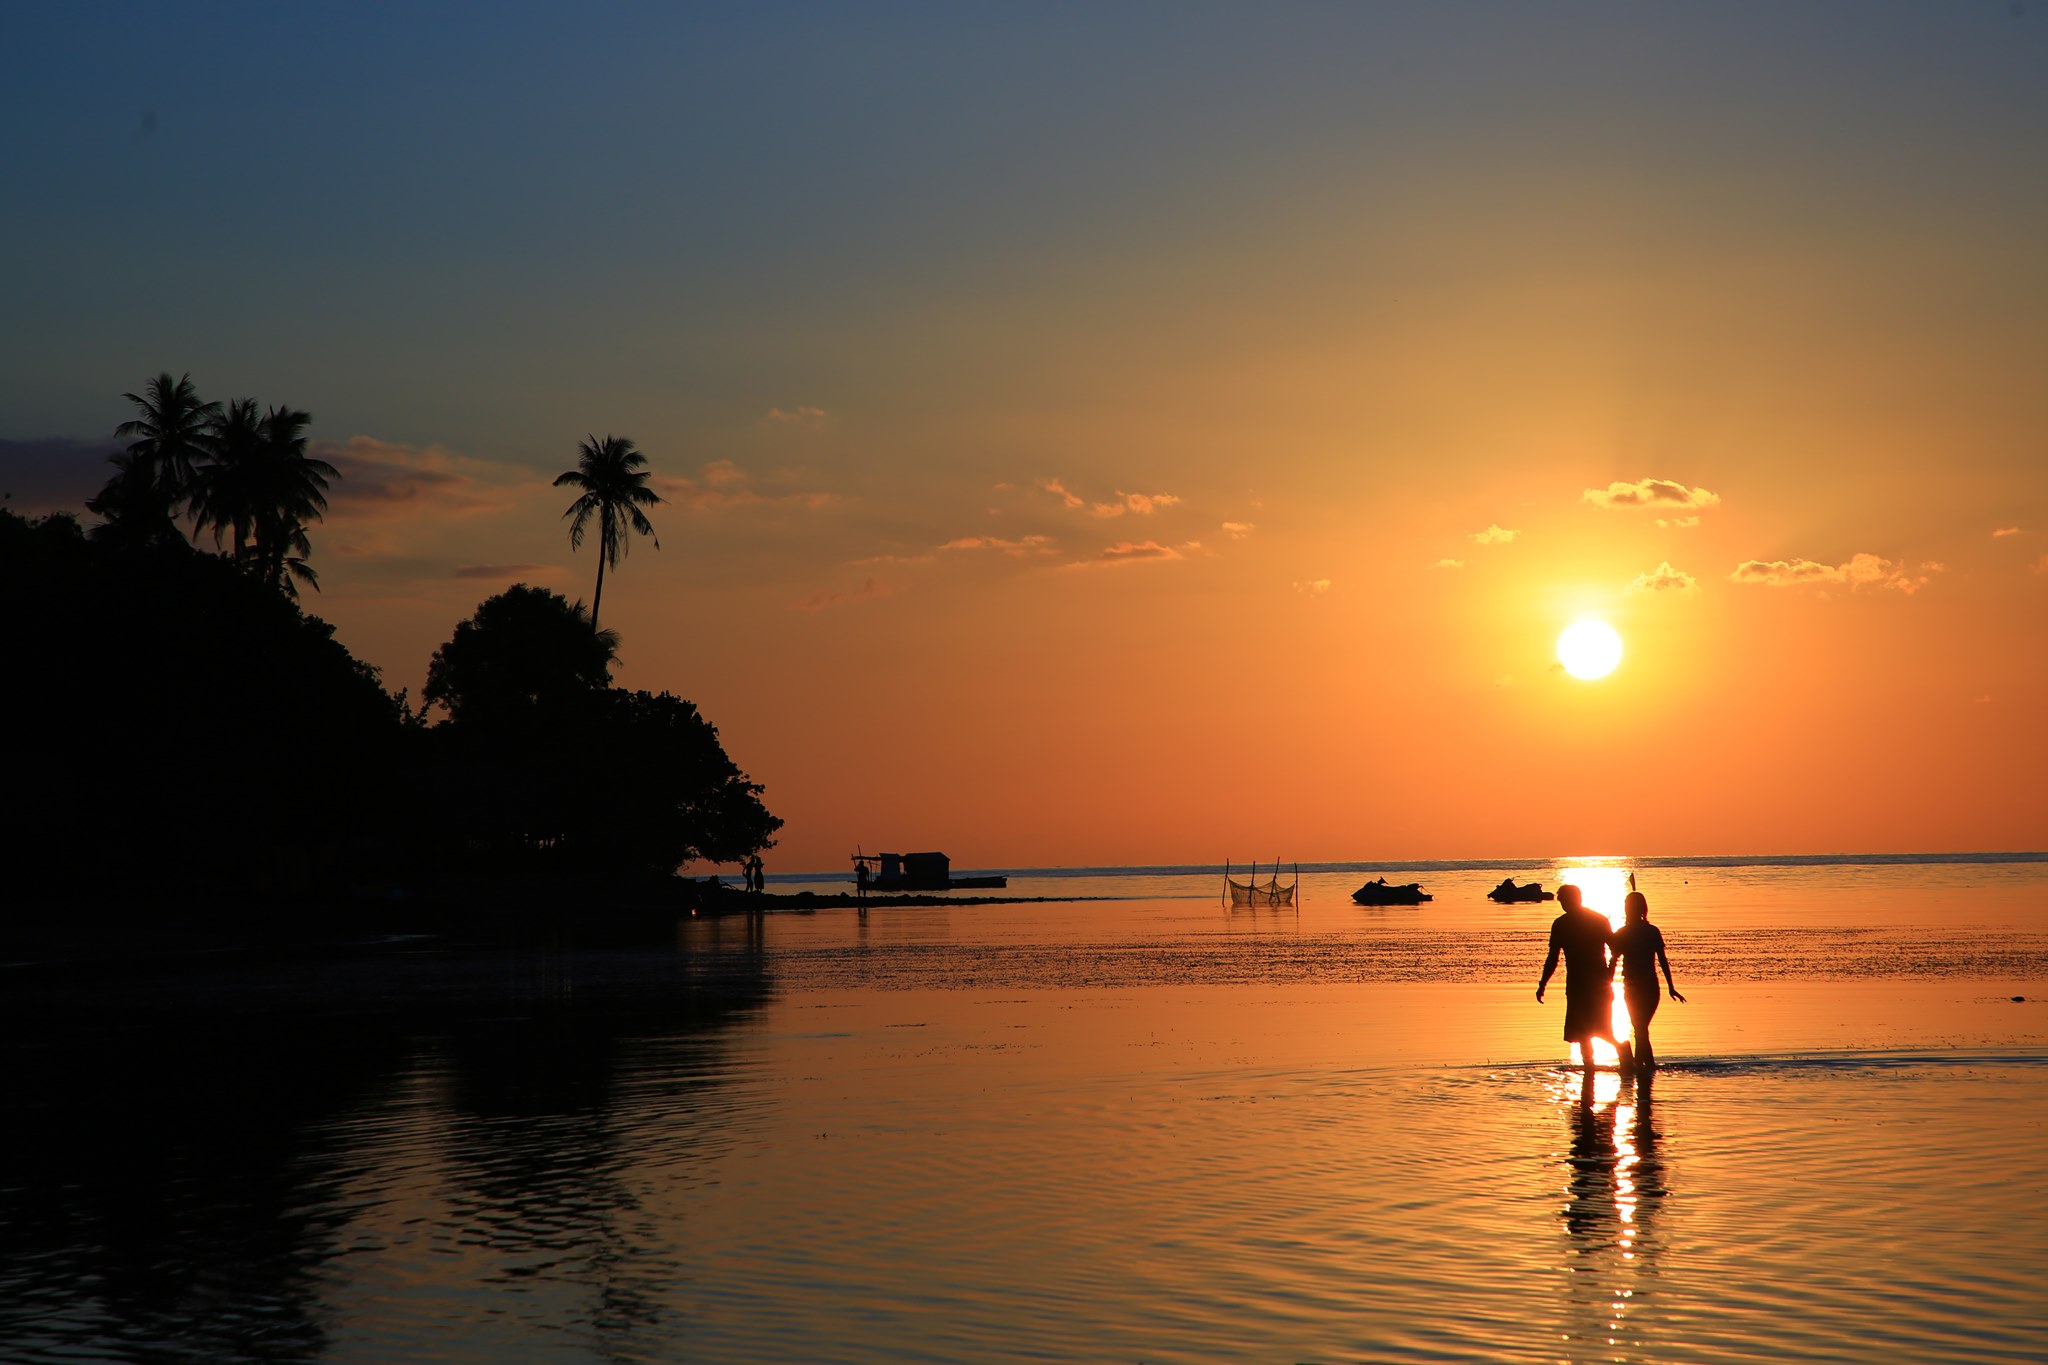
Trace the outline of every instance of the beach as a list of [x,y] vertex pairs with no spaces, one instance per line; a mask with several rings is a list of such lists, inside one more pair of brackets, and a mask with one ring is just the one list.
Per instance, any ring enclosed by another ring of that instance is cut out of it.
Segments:
[[2048,1246],[2048,866],[2040,862],[1655,867],[1592,858],[1522,878],[1642,876],[1688,1003],[1663,1006],[1654,1084],[1598,1072],[1587,1095],[1559,1037],[1562,1002],[1532,999],[1551,905],[1493,906],[1482,898],[1501,865],[1419,870],[1439,899],[1409,910],[1360,909],[1341,895],[1357,869],[1306,874],[1299,908],[1231,911],[1195,871],[1013,877],[1011,890],[1121,899],[694,919],[642,950],[415,944],[257,964],[216,963],[125,984],[118,999],[9,967],[13,1019],[4,1049],[17,1098],[0,1185],[0,1355],[10,1360],[637,1361],[2016,1360],[2034,1358],[2048,1326],[2036,1279]]

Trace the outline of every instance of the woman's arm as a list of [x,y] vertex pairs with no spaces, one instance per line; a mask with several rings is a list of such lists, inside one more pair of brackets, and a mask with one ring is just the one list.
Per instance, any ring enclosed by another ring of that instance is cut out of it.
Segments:
[[1685,997],[1679,993],[1672,979],[1671,969],[1666,951],[1660,935],[1656,950],[1658,962],[1662,969],[1669,992],[1674,1001],[1685,1003]]

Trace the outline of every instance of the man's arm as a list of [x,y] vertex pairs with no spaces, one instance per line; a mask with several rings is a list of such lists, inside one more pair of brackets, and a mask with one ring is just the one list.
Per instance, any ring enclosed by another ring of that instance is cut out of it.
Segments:
[[1556,924],[1552,925],[1547,955],[1540,980],[1535,993],[1538,1003],[1543,1001],[1547,985],[1555,970],[1560,956],[1561,949]]

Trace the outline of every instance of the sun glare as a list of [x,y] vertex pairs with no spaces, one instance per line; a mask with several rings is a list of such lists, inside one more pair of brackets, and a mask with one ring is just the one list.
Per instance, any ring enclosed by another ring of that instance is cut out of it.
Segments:
[[[1619,929],[1625,921],[1625,900],[1629,887],[1630,868],[1618,862],[1567,863],[1559,866],[1554,874],[1558,883],[1580,886],[1584,906],[1605,915],[1612,927]],[[1617,1037],[1624,1040],[1630,1036],[1631,1022],[1622,990],[1616,987],[1610,1020]],[[1617,1050],[1604,1040],[1595,1039],[1592,1043],[1595,1065],[1614,1066],[1620,1061]]]
[[1571,624],[1559,636],[1556,645],[1557,658],[1571,676],[1584,680],[1595,680],[1606,676],[1618,666],[1623,652],[1622,640],[1610,625],[1597,619],[1584,619]]

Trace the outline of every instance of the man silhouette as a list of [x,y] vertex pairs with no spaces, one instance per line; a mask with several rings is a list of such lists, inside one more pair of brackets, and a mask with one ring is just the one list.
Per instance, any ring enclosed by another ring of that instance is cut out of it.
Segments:
[[1593,1064],[1589,1040],[1600,1037],[1621,1050],[1612,1028],[1612,961],[1608,953],[1614,932],[1605,916],[1583,906],[1580,887],[1565,883],[1555,893],[1563,911],[1552,923],[1547,956],[1535,996],[1541,1002],[1562,953],[1566,968],[1566,1010],[1563,1037],[1577,1048],[1581,1064],[1590,1074]]

